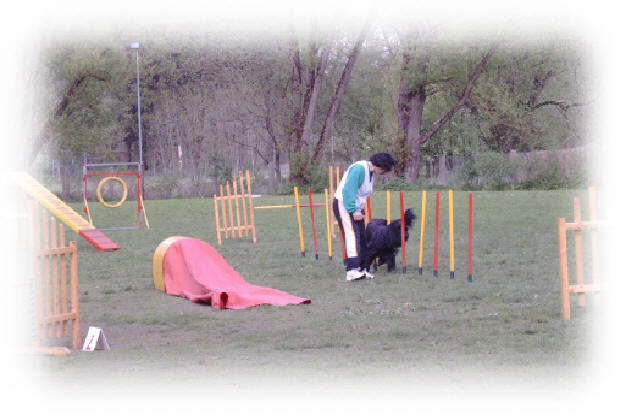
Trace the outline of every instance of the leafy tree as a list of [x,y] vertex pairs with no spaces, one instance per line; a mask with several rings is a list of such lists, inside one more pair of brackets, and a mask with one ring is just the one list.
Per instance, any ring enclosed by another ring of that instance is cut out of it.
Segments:
[[68,164],[72,159],[81,159],[87,155],[96,156],[107,159],[112,159],[117,145],[124,136],[124,120],[128,115],[128,108],[123,91],[127,83],[127,67],[124,63],[124,50],[120,48],[115,49],[106,44],[80,43],[76,42],[62,45],[49,51],[45,61],[52,102],[56,102],[48,109],[49,114],[46,122],[36,141],[31,154],[33,160],[44,147],[50,148],[52,154],[61,160],[63,196],[69,197],[69,176],[67,172]]

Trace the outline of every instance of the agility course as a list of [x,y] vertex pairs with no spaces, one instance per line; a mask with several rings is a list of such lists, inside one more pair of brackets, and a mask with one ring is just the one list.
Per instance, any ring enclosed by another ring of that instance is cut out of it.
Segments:
[[[105,352],[95,352],[87,358],[74,358],[74,354],[47,362],[51,366],[62,366],[65,375],[86,379],[96,364],[107,369],[113,379],[128,374],[128,367],[141,363],[146,371],[168,368],[175,375],[194,368],[207,373],[271,366],[288,372],[295,368],[307,372],[307,365],[336,374],[351,366],[356,375],[367,375],[377,363],[393,368],[414,369],[435,366],[460,370],[457,379],[467,378],[463,367],[480,366],[484,372],[499,364],[520,364],[530,376],[546,365],[552,370],[568,370],[576,368],[575,357],[586,350],[586,342],[581,340],[592,311],[602,304],[577,308],[568,322],[562,318],[558,252],[557,216],[572,218],[572,198],[581,197],[582,211],[586,212],[587,192],[573,191],[541,192],[472,192],[481,205],[472,218],[479,230],[473,241],[475,282],[463,283],[462,278],[433,277],[435,202],[437,190],[426,191],[429,202],[421,205],[422,191],[404,191],[405,208],[412,207],[419,213],[407,245],[407,276],[399,270],[364,283],[348,284],[343,281],[343,269],[339,260],[317,260],[300,254],[298,221],[295,207],[256,211],[257,244],[246,238],[230,238],[218,246],[214,219],[214,199],[150,200],[151,231],[118,230],[120,249],[106,256],[91,248],[80,250],[80,319],[82,326],[102,326],[116,358],[107,357]],[[167,238],[180,234],[209,242],[238,274],[251,284],[271,287],[312,301],[311,305],[280,307],[263,305],[241,310],[218,309],[170,295],[155,287],[153,270],[155,251]],[[468,226],[469,192],[454,191],[455,272],[464,274],[468,260]],[[440,221],[440,275],[449,261],[449,233],[446,219]],[[370,201],[374,218],[387,216],[387,191],[377,191]],[[294,205],[294,196],[262,196],[254,201],[259,205]],[[421,277],[417,274],[422,216],[426,219]],[[303,235],[308,243],[314,240],[306,206],[303,211]],[[399,217],[399,192],[391,191],[391,218]],[[157,361],[148,355],[164,350],[177,356]],[[315,214],[316,228],[323,233],[326,219],[323,214]],[[327,237],[318,237],[318,248],[322,253],[327,247]],[[440,208],[447,208],[448,191],[441,192]],[[313,204],[321,204],[322,194],[313,194]],[[336,251],[340,240],[330,237]],[[81,203],[69,203],[72,208],[80,210]]]
[[[294,185],[294,204],[259,206],[254,207],[258,209],[296,209],[300,251],[302,256],[306,256],[306,245],[303,227],[303,222],[301,209],[307,207],[310,211],[311,233],[313,241],[316,261],[319,257],[316,221],[314,207],[326,207],[326,226],[328,253],[329,260],[332,260],[333,243],[332,238],[336,237],[331,230],[336,223],[336,219],[330,219],[328,189],[325,189],[325,203],[314,203],[311,188],[308,189],[309,203],[304,205],[300,201],[299,188]],[[448,219],[449,241],[449,259],[450,279],[455,279],[455,250],[454,227],[454,190],[448,190]],[[418,275],[421,276],[423,271],[423,254],[425,247],[425,241],[424,236],[426,231],[427,215],[427,191],[423,190],[421,201],[421,217],[420,236],[418,242],[419,258]],[[440,228],[441,194],[437,190],[435,207],[433,277],[438,277],[439,263],[439,242]],[[470,191],[468,195],[468,231],[467,235],[468,245],[468,265],[467,282],[473,282],[472,268],[473,208],[473,195]],[[399,213],[401,224],[401,251],[403,267],[402,272],[407,274],[407,249],[414,245],[414,241],[405,242],[404,226],[404,215]],[[385,214],[388,225],[392,219],[392,198],[391,191],[386,190],[386,207]],[[367,225],[372,219],[373,215],[371,199],[367,199],[365,219]],[[405,212],[404,192],[400,190],[398,194],[399,206],[399,212]],[[332,184],[334,175],[331,171],[340,171],[329,168],[329,180]],[[376,269],[376,261],[373,265]],[[340,243],[342,249],[344,244]]]
[[[566,320],[566,299],[571,294],[578,296],[576,316],[567,321],[575,326],[586,323],[586,308],[582,295],[599,291],[601,287],[597,273],[589,272],[595,279],[564,288],[564,282],[554,283],[565,273],[560,263],[578,263],[576,255],[546,254],[555,251],[558,239],[537,238],[550,225],[555,226],[556,214],[571,218],[571,199],[575,200],[573,222],[566,225],[568,233],[589,231],[596,240],[599,220],[591,218],[597,209],[593,190],[586,191],[591,219],[582,220],[582,199],[568,191],[553,193],[479,193],[481,208],[475,218],[473,192],[431,190],[416,192],[377,191],[368,203],[366,219],[386,217],[388,221],[400,216],[401,210],[411,207],[420,213],[409,239],[399,255],[402,259],[402,271],[383,274],[372,283],[359,283],[351,290],[337,289],[337,274],[343,270],[337,261],[302,260],[301,248],[300,240],[312,240],[318,251],[337,249],[338,237],[332,238],[330,214],[315,214],[314,208],[327,208],[328,190],[322,195],[307,191],[308,201],[303,201],[297,189],[292,196],[261,196],[253,210],[264,213],[255,215],[255,233],[260,232],[260,240],[244,249],[234,236],[245,235],[244,225],[237,226],[236,205],[243,209],[244,187],[238,179],[237,192],[231,189],[232,215],[228,206],[229,199],[205,200],[155,200],[158,213],[152,220],[160,227],[193,233],[193,238],[217,243],[217,228],[228,227],[229,242],[219,245],[219,255],[198,263],[200,268],[224,263],[246,283],[255,286],[271,286],[305,301],[311,300],[313,308],[322,299],[329,315],[346,312],[350,315],[368,314],[377,320],[376,336],[392,338],[407,324],[414,324],[432,333],[433,344],[445,343],[461,355],[468,355],[463,344],[488,334],[481,320],[506,318],[528,334],[515,339],[524,343],[525,336],[550,335],[556,331],[567,337],[574,334],[568,327],[557,325],[556,320]],[[139,327],[147,315],[160,314],[159,319],[180,329],[174,317],[161,313],[170,306],[165,291],[165,276],[156,277],[169,247],[185,237],[172,235],[160,240],[160,233],[119,230],[124,244],[114,255],[122,255],[118,263],[130,263],[128,270],[114,265],[101,270],[98,278],[81,280],[80,285],[69,283],[77,272],[67,271],[67,311],[61,306],[57,312],[54,286],[65,278],[61,269],[55,283],[54,271],[50,268],[50,286],[43,289],[52,295],[50,299],[42,298],[40,308],[44,311],[38,324],[40,342],[31,348],[32,352],[71,356],[70,348],[77,348],[80,324],[104,326],[112,346],[124,348],[125,335],[118,331],[117,312],[133,313],[131,325]],[[269,358],[275,358],[284,347],[326,349],[323,342],[303,343],[276,333],[293,322],[288,315],[273,314],[272,335],[256,337],[255,342],[275,344]],[[468,281],[472,281],[477,256],[479,275],[472,283],[443,283],[443,278],[422,276],[440,269],[440,263],[449,263],[450,279],[467,265]],[[129,271],[141,274],[131,263],[138,254],[150,257],[150,289],[146,290],[141,278],[134,280],[123,277]],[[424,315],[431,313],[430,307],[456,315],[441,332],[433,331]],[[418,350],[392,340],[398,349],[394,352],[409,361],[419,361],[414,356],[434,351],[431,345]],[[98,267],[102,260],[96,249],[81,250],[81,269]],[[457,322],[471,327],[473,333],[451,343],[447,340]],[[300,324],[319,335],[318,320],[296,310]],[[102,283],[101,278],[126,287],[113,296],[94,287]],[[520,280],[508,265],[522,261],[530,273]],[[342,347],[357,339],[339,339],[323,334],[320,340]],[[177,296],[185,296],[190,304],[212,295],[205,292],[183,294],[180,289]],[[146,340],[156,345],[177,332],[174,328]],[[188,307],[182,302],[186,314],[199,319],[207,307]],[[493,358],[499,359],[499,347],[507,349],[506,340],[493,338]],[[58,339],[69,337],[70,347],[46,345],[50,339]],[[80,291],[89,292],[88,301],[75,306],[72,302]],[[215,226],[198,227],[195,223],[216,214]],[[58,241],[57,247],[48,247],[51,253],[72,256]],[[250,220],[252,191],[247,191],[246,215]],[[244,346],[240,340],[224,331],[225,341]],[[495,238],[491,234],[516,233],[515,239]],[[348,358],[354,361],[362,359],[366,346]],[[538,223],[512,220],[511,215],[527,218],[532,216]],[[230,308],[228,300],[215,300],[219,309]],[[131,294],[133,304],[130,308],[119,301]],[[476,219],[480,229],[479,236],[470,237]],[[181,210],[184,204],[187,214],[173,216],[167,212]],[[103,314],[100,303],[116,303]],[[225,212],[227,219],[235,226],[225,226],[220,212]],[[253,330],[252,320],[241,326],[237,329]],[[357,298],[364,294],[377,299],[362,302]],[[75,360],[71,369],[82,369],[83,363]],[[327,237],[317,237],[317,230],[325,228]],[[465,312],[453,311],[463,300]],[[46,287],[46,269],[42,267],[41,279]],[[530,350],[537,349],[534,341],[524,345]],[[440,215],[443,208],[448,208],[447,221]],[[398,315],[398,321],[385,319],[388,314]],[[537,306],[546,317],[536,318]],[[269,308],[254,304],[260,313]],[[309,210],[309,214],[297,215],[303,209]],[[81,208],[77,202],[67,208]]]

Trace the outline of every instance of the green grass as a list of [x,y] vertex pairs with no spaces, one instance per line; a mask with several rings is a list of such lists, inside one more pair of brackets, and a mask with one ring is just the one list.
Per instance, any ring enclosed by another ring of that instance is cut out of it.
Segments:
[[[585,197],[584,191],[474,192],[474,226],[473,283],[468,283],[467,192],[455,192],[455,280],[449,280],[448,193],[442,191],[439,278],[432,278],[435,191],[429,192],[423,276],[417,277],[420,220],[412,228],[407,251],[407,274],[402,273],[401,255],[397,259],[399,271],[388,274],[384,265],[375,279],[346,284],[338,238],[333,240],[334,258],[328,261],[324,208],[315,209],[320,259],[315,261],[309,211],[302,209],[307,253],[301,257],[295,209],[256,210],[258,244],[252,244],[251,238],[227,239],[218,247],[212,199],[146,200],[151,230],[119,230],[106,233],[122,247],[120,251],[100,253],[78,237],[82,330],[84,336],[89,326],[102,326],[112,349],[92,353],[76,351],[66,358],[41,358],[42,370],[57,381],[79,385],[95,377],[113,380],[175,378],[182,384],[220,378],[224,385],[250,378],[278,380],[298,377],[334,379],[345,378],[385,381],[388,377],[472,384],[484,376],[502,374],[524,382],[547,375],[561,379],[574,378],[584,366],[591,349],[586,333],[593,322],[593,306],[572,309],[572,321],[561,320],[558,266],[557,217],[571,218],[574,195]],[[312,300],[312,304],[283,307],[262,306],[244,310],[219,310],[154,290],[152,278],[152,257],[159,242],[172,235],[200,238],[212,244],[248,282],[280,289]],[[132,225],[135,205],[128,201],[118,212],[91,205],[97,226]],[[255,199],[255,205],[292,204],[291,196],[265,196]],[[380,190],[372,198],[375,217],[385,217],[386,195]],[[421,192],[405,193],[405,204],[420,214]],[[397,192],[393,192],[393,218],[399,217]],[[323,200],[323,195],[316,194],[316,202]]]

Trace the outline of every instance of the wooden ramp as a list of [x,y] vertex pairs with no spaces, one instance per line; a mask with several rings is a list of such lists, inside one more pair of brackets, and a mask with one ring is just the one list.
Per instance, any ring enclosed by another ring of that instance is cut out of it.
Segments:
[[30,196],[47,209],[70,228],[84,238],[96,248],[101,251],[118,250],[119,246],[91,224],[29,174],[22,172],[14,172],[11,176],[17,184]]

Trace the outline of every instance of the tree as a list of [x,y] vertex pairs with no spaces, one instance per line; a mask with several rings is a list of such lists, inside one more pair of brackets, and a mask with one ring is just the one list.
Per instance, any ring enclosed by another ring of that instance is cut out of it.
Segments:
[[74,159],[82,159],[85,154],[111,158],[116,145],[124,135],[122,120],[128,111],[122,91],[126,82],[122,50],[112,48],[105,44],[69,44],[51,51],[46,60],[47,70],[53,101],[57,101],[49,112],[49,116],[32,149],[31,156],[33,161],[42,149],[47,148],[61,161],[62,197],[70,198],[69,164]]
[[324,79],[326,75],[331,46],[328,34],[321,42],[321,46],[314,42],[310,42],[308,50],[307,60],[302,59],[298,42],[293,35],[290,48],[291,76],[292,125],[288,144],[291,182],[302,184],[310,180],[311,166],[319,163],[323,154],[329,138],[347,86],[366,35],[371,25],[369,20],[363,27],[343,68],[342,74],[334,91],[330,105],[318,139],[316,143],[312,142],[312,129],[317,111]]
[[483,132],[483,141],[490,150],[507,153],[512,150],[525,151],[581,145],[585,143],[583,108],[586,104],[585,91],[586,80],[579,55],[568,43],[546,42],[530,48],[510,48],[502,52],[494,59],[492,69],[484,75],[484,80],[476,89],[468,106],[479,123],[479,127]]
[[[419,175],[422,146],[430,140],[465,104],[470,97],[473,89],[477,81],[495,50],[494,46],[490,47],[466,78],[458,70],[459,62],[444,55],[435,53],[429,46],[421,45],[405,49],[401,56],[402,62],[399,86],[398,102],[399,160],[399,170],[403,172],[406,182],[415,182]],[[448,95],[453,97],[454,102],[449,109],[427,128],[424,125],[424,113],[428,97],[446,90]],[[446,68],[452,69],[448,74]]]

